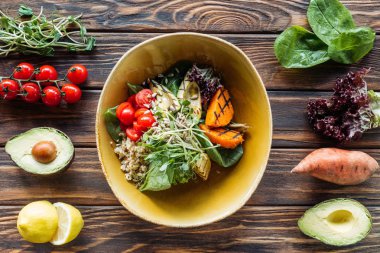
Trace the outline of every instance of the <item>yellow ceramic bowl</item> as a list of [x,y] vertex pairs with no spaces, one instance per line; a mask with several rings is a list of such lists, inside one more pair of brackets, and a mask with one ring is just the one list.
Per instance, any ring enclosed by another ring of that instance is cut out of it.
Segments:
[[[216,37],[194,33],[176,33],[159,36],[148,40],[134,47],[124,54],[113,69],[108,78],[103,89],[98,106],[96,124],[96,132],[98,151],[103,171],[112,190],[123,206],[132,213],[148,221],[159,224],[176,227],[190,227],[208,224],[222,219],[233,213],[243,206],[258,186],[265,170],[270,150],[272,133],[272,123],[270,106],[266,91],[259,75],[247,56],[239,49],[230,43]],[[234,121],[251,125],[244,143],[244,155],[238,164],[231,168],[212,168],[212,172],[206,182],[199,182],[178,186],[163,192],[150,192],[142,193],[132,184],[126,181],[124,174],[120,169],[120,164],[110,144],[111,139],[107,132],[104,121],[104,112],[125,100],[128,96],[126,83],[140,83],[149,77],[162,73],[179,60],[190,60],[194,62],[209,64],[222,74],[225,85],[232,95],[235,113]]]

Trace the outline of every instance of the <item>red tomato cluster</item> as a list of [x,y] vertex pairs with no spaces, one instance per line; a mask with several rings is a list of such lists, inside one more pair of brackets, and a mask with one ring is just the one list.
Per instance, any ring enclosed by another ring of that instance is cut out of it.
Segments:
[[151,105],[153,99],[152,95],[152,91],[148,89],[144,89],[136,94],[129,97],[126,102],[121,103],[118,107],[116,111],[116,115],[120,122],[121,129],[126,132],[127,137],[132,141],[137,142],[141,137],[143,133],[153,126],[156,121],[152,113],[149,109]]
[[[48,106],[57,106],[61,103],[62,99],[68,104],[73,104],[77,102],[81,99],[82,93],[81,89],[77,85],[81,84],[87,79],[88,75],[87,69],[83,65],[77,64],[74,65],[69,68],[64,79],[58,80],[58,74],[55,68],[49,65],[44,65],[36,69],[29,63],[20,63],[14,70],[13,74],[8,78],[2,78],[0,85],[0,98],[7,100],[12,100],[20,96],[25,101],[29,103],[36,103],[41,99],[44,104]],[[66,82],[59,88],[58,82]]]

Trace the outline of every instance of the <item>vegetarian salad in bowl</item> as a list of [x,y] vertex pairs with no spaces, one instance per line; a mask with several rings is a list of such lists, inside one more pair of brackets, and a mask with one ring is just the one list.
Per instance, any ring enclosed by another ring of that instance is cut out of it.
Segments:
[[121,162],[121,168],[125,175],[127,180],[134,183],[140,191],[159,191],[168,189],[173,185],[186,183],[199,179],[208,180],[212,162],[222,167],[230,167],[237,163],[243,154],[244,133],[247,129],[248,125],[233,122],[234,111],[231,97],[227,89],[223,86],[218,74],[210,66],[200,66],[189,61],[180,61],[166,72],[145,81],[141,84],[134,84],[128,83],[129,96],[127,100],[105,112],[105,120],[108,132],[115,142],[114,150]]
[[115,65],[104,86],[99,101],[96,118],[96,133],[98,153],[103,172],[113,192],[122,205],[130,212],[141,218],[157,224],[176,227],[191,227],[203,225],[220,220],[235,212],[247,202],[257,187],[264,173],[270,152],[272,133],[272,121],[269,101],[265,88],[259,75],[249,59],[240,49],[228,42],[213,36],[196,33],[173,33],[159,36],[145,41],[128,50]]

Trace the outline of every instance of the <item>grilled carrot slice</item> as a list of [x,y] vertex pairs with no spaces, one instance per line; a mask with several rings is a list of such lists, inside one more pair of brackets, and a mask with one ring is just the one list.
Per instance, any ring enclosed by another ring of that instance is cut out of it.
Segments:
[[212,143],[217,144],[218,144],[222,147],[230,149],[234,149],[235,148],[244,141],[243,136],[243,134],[237,131],[227,129],[223,128],[219,128],[211,129],[207,126],[203,124],[198,125],[202,131],[203,130]]
[[205,121],[206,125],[210,127],[220,127],[225,126],[229,124],[233,117],[234,113],[233,107],[231,102],[231,98],[227,90],[222,87],[218,89],[211,101],[208,108]]

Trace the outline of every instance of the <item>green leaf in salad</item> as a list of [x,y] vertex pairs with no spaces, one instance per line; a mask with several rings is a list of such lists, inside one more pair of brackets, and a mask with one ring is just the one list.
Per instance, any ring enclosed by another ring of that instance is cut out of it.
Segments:
[[192,67],[192,63],[189,61],[179,61],[166,72],[162,75],[158,75],[155,81],[159,82],[160,84],[164,86],[176,96],[178,92],[179,87],[181,84],[188,70]]
[[220,166],[225,168],[230,167],[237,163],[241,158],[244,152],[243,149],[242,145],[237,146],[235,149],[227,149],[220,147],[215,147],[214,145],[203,132],[199,131],[198,133],[198,130],[196,135],[203,148],[205,148],[205,151],[210,158],[210,159],[216,163]]
[[319,39],[315,34],[300,26],[294,26],[285,30],[276,40],[274,46],[276,56],[281,65],[287,68],[306,68],[314,66],[320,64],[329,60],[328,51],[328,46]]
[[136,94],[143,89],[143,86],[138,84],[133,84],[128,82],[127,84],[129,93],[129,95],[133,95]]
[[328,51],[330,58],[337,62],[346,64],[350,64],[358,62],[362,58],[370,52],[373,47],[376,35],[372,29],[368,27],[358,27],[342,33],[338,35],[335,39],[331,41]]
[[116,116],[116,110],[118,106],[114,106],[116,107],[110,108],[106,111],[104,115],[106,127],[107,130],[112,139],[116,142],[120,142],[122,139],[121,135],[122,131],[120,127],[120,123],[117,117]]
[[311,0],[308,8],[307,15],[308,21],[313,31],[322,41],[328,45],[331,45],[332,41],[342,33],[352,29],[356,27],[352,16],[349,10],[338,0]]
[[171,187],[171,183],[166,169],[164,170],[161,169],[163,165],[159,166],[158,162],[153,162],[149,165],[149,169],[143,184],[140,186],[139,190],[142,191],[160,191],[168,189]]

